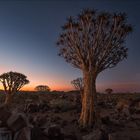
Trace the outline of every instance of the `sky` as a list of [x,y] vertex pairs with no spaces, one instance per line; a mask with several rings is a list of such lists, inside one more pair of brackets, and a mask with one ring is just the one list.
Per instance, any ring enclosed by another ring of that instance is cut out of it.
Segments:
[[[70,16],[76,17],[83,9],[88,8],[93,8],[99,11],[118,12],[126,12],[128,17],[128,23],[132,24],[134,28],[133,33],[128,36],[125,44],[129,49],[128,55],[128,59],[121,62],[114,68],[106,70],[100,74],[97,79],[97,91],[103,91],[107,88],[112,88],[116,92],[140,92],[140,62],[139,64],[140,56],[140,49],[139,45],[140,39],[139,40],[140,32],[140,0],[73,0],[16,0],[0,0],[0,74],[6,72],[13,71],[20,72],[26,75],[30,81],[30,84],[27,85],[22,89],[27,90],[33,90],[35,86],[42,84],[47,85],[53,90],[72,90],[73,88],[70,81],[78,77],[82,76],[82,71],[73,67],[65,61],[62,57],[58,56],[59,51],[56,44],[58,37],[61,32],[61,26],[66,22],[66,18]],[[0,87],[2,88],[2,84]]]

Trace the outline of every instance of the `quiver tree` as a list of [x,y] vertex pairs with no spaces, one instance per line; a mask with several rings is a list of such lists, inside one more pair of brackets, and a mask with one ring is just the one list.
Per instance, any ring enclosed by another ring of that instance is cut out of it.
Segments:
[[106,93],[111,94],[113,91],[113,89],[109,88],[108,87],[105,91]]
[[75,79],[71,81],[71,83],[75,89],[80,91],[81,97],[82,100],[83,96],[83,91],[84,87],[83,82],[83,78],[80,77],[80,78]]
[[5,104],[10,104],[12,100],[14,94],[20,90],[24,85],[29,83],[29,80],[26,79],[28,78],[24,75],[20,73],[16,72],[9,71],[11,72],[4,73],[0,75],[0,80],[3,86],[4,90],[6,94]]
[[103,71],[108,68],[113,68],[121,61],[127,57],[127,50],[128,50],[125,46],[124,42],[127,36],[132,30],[131,25],[127,24],[126,17],[124,13],[108,13],[104,12],[100,13],[93,10],[84,10],[76,19],[69,17],[66,23],[63,27],[63,30],[59,37],[57,44],[59,47],[60,51],[59,55],[65,58],[66,61],[76,67],[82,70],[83,74],[84,86],[84,93],[82,103],[82,109],[80,119],[79,121],[82,126],[91,126],[97,122],[98,114],[97,104],[96,83],[96,79],[99,73]]
[[41,92],[50,92],[50,88],[46,85],[39,85],[35,87],[35,90]]

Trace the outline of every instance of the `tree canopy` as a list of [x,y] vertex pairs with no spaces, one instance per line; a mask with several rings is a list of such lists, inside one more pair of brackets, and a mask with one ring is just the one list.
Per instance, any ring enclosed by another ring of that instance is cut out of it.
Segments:
[[3,85],[4,89],[6,93],[14,93],[18,91],[25,85],[29,83],[29,81],[25,75],[21,73],[15,72],[9,71],[11,72],[4,73],[0,75],[0,80]]
[[45,91],[49,92],[50,90],[49,86],[45,85],[39,85],[35,87],[35,89],[36,91],[45,92]]
[[79,77],[79,78],[72,80],[71,83],[76,90],[78,90],[82,91],[84,87],[83,82],[83,78]]
[[29,81],[25,75],[21,73],[15,72],[9,71],[11,72],[4,73],[0,75],[0,82],[2,83],[4,90],[6,94],[5,104],[7,105],[11,103],[12,101],[13,95],[17,92],[25,85],[29,83]]
[[108,87],[105,91],[106,93],[111,94],[113,91],[113,89],[109,88]]
[[84,11],[80,14],[79,14],[77,18],[69,17],[67,21],[63,27],[63,31],[60,35],[57,43],[58,47],[59,45],[60,51],[59,55],[65,57],[66,61],[70,63],[75,67],[82,69],[91,69],[99,73],[105,69],[114,67],[117,64],[125,58],[127,57],[127,54],[128,48],[126,48],[124,42],[127,35],[129,33],[133,30],[132,29],[131,25],[127,24],[126,15],[125,13],[111,13],[113,14],[106,12],[98,12],[94,10],[82,10]]

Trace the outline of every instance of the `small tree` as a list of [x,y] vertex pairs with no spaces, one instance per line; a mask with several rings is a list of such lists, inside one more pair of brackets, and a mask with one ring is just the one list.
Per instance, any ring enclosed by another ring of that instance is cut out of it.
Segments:
[[111,94],[113,91],[113,89],[109,88],[105,90],[106,93]]
[[50,92],[50,88],[46,85],[39,85],[35,87],[35,90],[41,92]]
[[9,71],[11,72],[4,73],[0,75],[0,81],[2,82],[4,89],[4,90],[6,94],[5,104],[10,104],[12,100],[14,94],[20,90],[24,85],[29,83],[29,80],[26,79],[28,78],[24,75],[20,73],[16,72],[15,72]]
[[79,122],[83,127],[89,126],[93,126],[94,122],[95,124],[99,118],[98,113],[97,104],[96,81],[98,75],[103,71],[108,68],[113,68],[121,61],[127,57],[127,50],[128,50],[125,46],[124,42],[127,36],[132,30],[131,25],[127,24],[126,17],[124,13],[115,13],[111,14],[106,12],[99,13],[94,10],[85,10],[75,19],[70,16],[67,21],[63,28],[62,34],[60,34],[57,44],[59,47],[60,51],[59,55],[65,58],[67,62],[72,64],[73,66],[82,70],[84,83],[84,93],[82,103],[82,110]]
[[72,86],[73,85],[75,89],[80,91],[81,97],[82,100],[83,96],[83,91],[84,87],[83,83],[83,79],[81,77],[79,78],[78,78],[74,80],[71,81]]

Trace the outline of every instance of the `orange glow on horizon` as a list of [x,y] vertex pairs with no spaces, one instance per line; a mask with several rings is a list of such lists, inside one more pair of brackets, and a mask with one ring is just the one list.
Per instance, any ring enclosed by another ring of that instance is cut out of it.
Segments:
[[[107,83],[109,84],[97,84],[97,91],[102,92],[104,92],[106,88],[110,87],[112,88],[114,92],[133,92],[137,91],[138,93],[139,89],[138,87],[140,86],[138,84],[126,83],[111,84]],[[55,90],[58,91],[70,91],[75,89],[71,86],[67,84],[68,85],[63,86],[57,85],[59,86],[51,85],[52,86],[47,85],[50,87],[51,91]],[[37,85],[40,85],[38,84],[34,84],[36,85],[32,84],[32,85],[31,84],[27,85],[26,85],[22,88],[20,89],[23,91],[36,91],[34,90]],[[0,89],[2,89],[3,91],[3,86],[1,85],[0,84]],[[43,84],[46,85],[48,84]]]
[[[58,91],[66,91],[75,90],[72,88],[67,86],[65,87],[61,87],[57,86],[52,88],[51,87],[51,91],[55,90]],[[23,86],[25,87],[21,88],[22,91],[35,91],[35,86]],[[3,87],[1,85],[0,88],[1,89],[3,90]]]
[[[54,90],[59,91],[66,91],[75,90],[73,88],[69,87],[61,87],[57,86],[52,88],[50,86],[52,92]],[[24,87],[20,90],[27,91],[35,91],[35,86],[31,86],[27,87],[28,86]]]

